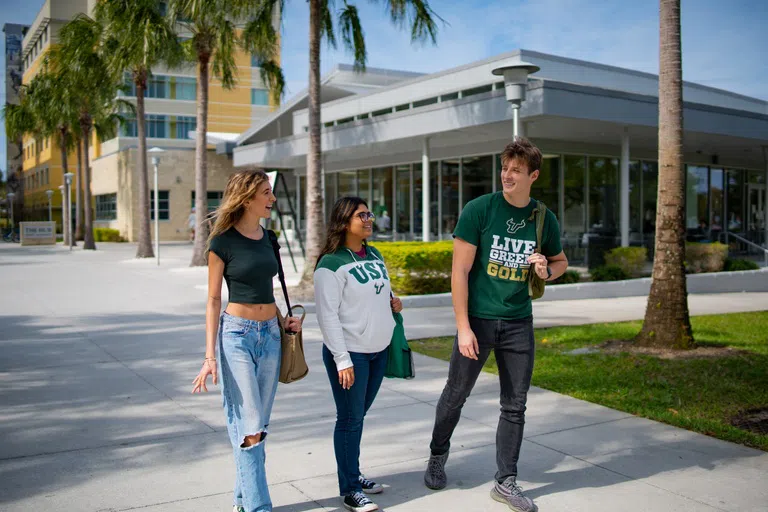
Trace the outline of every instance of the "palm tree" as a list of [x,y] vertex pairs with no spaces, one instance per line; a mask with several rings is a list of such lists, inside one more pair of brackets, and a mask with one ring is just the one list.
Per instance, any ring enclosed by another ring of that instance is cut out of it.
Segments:
[[261,60],[261,77],[274,97],[281,98],[284,81],[282,71],[275,60],[279,46],[279,35],[275,27],[273,12],[275,2],[267,0],[170,0],[168,8],[170,18],[186,33],[191,34],[191,39],[185,42],[187,53],[196,62],[198,79],[195,169],[195,205],[196,217],[195,236],[191,266],[206,265],[205,248],[207,237],[207,199],[207,137],[208,103],[210,72],[220,80],[225,89],[231,89],[237,84],[235,54],[238,46]]
[[80,14],[62,28],[59,34],[59,44],[50,51],[51,62],[60,80],[71,88],[73,100],[77,108],[77,123],[79,128],[78,147],[78,159],[82,158],[84,201],[85,205],[84,220],[84,249],[95,250],[90,180],[89,145],[95,118],[115,120],[119,109],[128,102],[117,100],[118,84],[117,76],[111,75],[100,50],[103,32],[103,26],[85,14]]
[[[324,239],[324,229],[321,159],[320,46],[323,36],[332,47],[337,47],[332,11],[333,0],[308,0],[310,13],[309,57],[309,146],[307,157],[307,248],[304,271],[299,285],[306,288],[312,283],[313,263],[319,255]],[[428,40],[436,45],[437,26],[435,20],[440,18],[431,8],[427,0],[385,0],[386,9],[393,24],[401,27],[406,21],[410,24],[411,42],[424,42]],[[355,69],[364,72],[367,60],[367,52],[364,35],[357,7],[346,1],[343,9],[337,13],[337,21],[341,38],[345,48],[353,52]]]
[[[52,137],[59,148],[61,154],[62,176],[68,172],[67,154],[74,146],[73,128],[77,123],[77,110],[71,93],[72,89],[66,82],[66,76],[56,76],[50,70],[50,57],[46,56],[40,72],[26,85],[22,86],[20,105],[8,105],[5,110],[6,129],[10,137],[17,137],[25,134],[41,138]],[[70,213],[62,202],[62,225],[65,245],[76,242],[70,239],[72,235]]]
[[659,172],[655,252],[651,287],[643,327],[635,341],[640,345],[682,349],[694,348],[694,344],[689,315],[684,261],[685,251],[685,177],[682,154],[683,115],[680,0],[660,0],[660,62],[659,85]]
[[145,94],[152,67],[161,64],[174,67],[180,63],[182,56],[181,47],[173,27],[163,15],[157,0],[98,0],[93,12],[95,20],[103,26],[102,43],[102,53],[112,76],[122,81],[125,71],[129,72],[136,91],[136,115],[138,142],[138,190],[139,234],[136,258],[149,258],[154,257],[150,234],[149,203],[149,184],[147,166],[147,149],[145,123]]

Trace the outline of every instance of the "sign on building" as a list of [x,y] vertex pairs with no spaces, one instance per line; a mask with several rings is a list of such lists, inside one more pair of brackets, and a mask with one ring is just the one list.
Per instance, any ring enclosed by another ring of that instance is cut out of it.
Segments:
[[56,222],[20,222],[20,241],[21,245],[56,245]]

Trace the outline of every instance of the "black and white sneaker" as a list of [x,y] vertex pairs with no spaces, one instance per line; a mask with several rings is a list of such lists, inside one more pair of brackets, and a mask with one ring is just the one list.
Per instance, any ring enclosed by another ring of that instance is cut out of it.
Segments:
[[360,484],[361,484],[363,492],[367,494],[377,494],[383,492],[383,486],[367,478],[361,474],[358,478]]
[[369,512],[379,510],[379,507],[368,498],[363,492],[358,491],[346,496],[345,497],[343,503],[346,509],[352,512]]

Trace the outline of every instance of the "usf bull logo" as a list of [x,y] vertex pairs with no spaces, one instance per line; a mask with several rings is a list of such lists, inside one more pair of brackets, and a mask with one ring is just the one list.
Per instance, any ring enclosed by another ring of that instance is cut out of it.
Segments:
[[508,229],[508,233],[510,234],[514,234],[520,229],[525,226],[525,219],[522,220],[518,223],[515,222],[514,219],[509,219],[507,222]]

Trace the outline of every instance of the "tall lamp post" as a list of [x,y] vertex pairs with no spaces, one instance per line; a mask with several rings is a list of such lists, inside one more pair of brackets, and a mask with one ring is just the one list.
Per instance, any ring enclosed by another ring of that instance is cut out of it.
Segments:
[[61,199],[62,209],[61,207],[62,213],[62,231],[64,245],[68,243],[67,239],[66,228],[66,200],[65,189],[64,185],[61,185],[58,187],[62,197]]
[[151,155],[151,159],[154,169],[154,224],[155,252],[158,267],[160,264],[159,235],[159,202],[158,179],[158,168],[160,160],[160,155],[165,152],[160,148],[154,147],[148,150]]
[[13,201],[16,193],[10,192],[8,194],[7,192],[8,209],[10,217],[11,233],[13,233],[14,225],[14,206]]
[[49,189],[44,193],[46,193],[48,200],[48,204],[49,222],[52,222],[52,197],[54,193],[54,191]]
[[510,103],[513,110],[513,136],[517,139],[519,132],[519,109],[526,96],[527,80],[529,74],[539,71],[541,67],[525,62],[520,61],[508,65],[499,67],[492,70],[492,75],[503,76],[505,85],[506,99]]
[[69,172],[64,174],[65,184],[66,210],[67,208],[67,238],[70,250],[71,251],[74,244],[74,238],[72,230],[71,219],[71,185],[74,174]]

